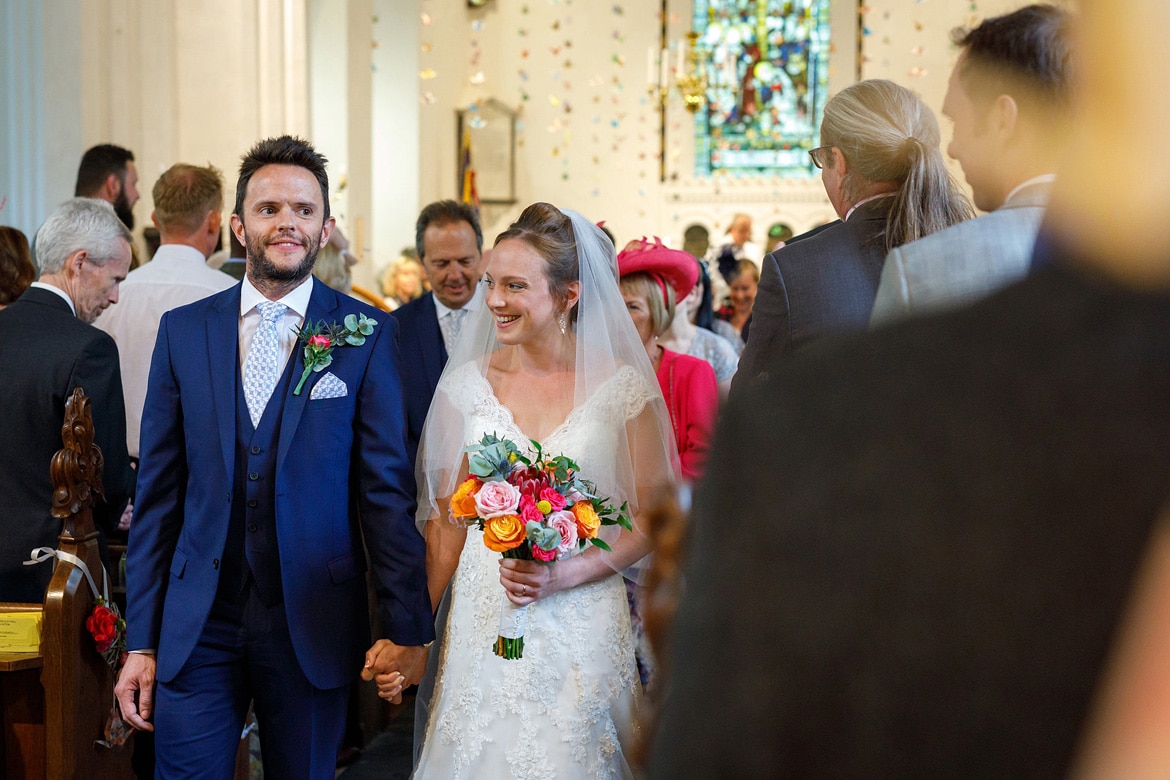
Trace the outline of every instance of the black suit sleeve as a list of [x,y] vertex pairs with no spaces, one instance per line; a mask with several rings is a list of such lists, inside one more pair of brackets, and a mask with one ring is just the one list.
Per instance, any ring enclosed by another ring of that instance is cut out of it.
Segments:
[[71,374],[66,397],[70,397],[75,387],[81,387],[91,402],[96,444],[101,450],[104,462],[103,479],[105,502],[99,502],[94,508],[94,520],[99,529],[107,533],[115,529],[132,491],[134,475],[130,465],[126,439],[125,405],[121,380],[119,356],[115,342],[105,333],[97,332],[79,353]]
[[770,356],[781,354],[787,350],[790,338],[789,304],[787,290],[774,252],[764,257],[758,292],[752,312],[750,334],[739,362],[739,366],[732,385],[732,392],[737,394],[754,383]]

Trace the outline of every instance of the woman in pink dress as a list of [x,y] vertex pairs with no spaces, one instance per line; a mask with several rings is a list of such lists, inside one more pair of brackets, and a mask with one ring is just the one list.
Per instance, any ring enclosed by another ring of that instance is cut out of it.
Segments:
[[658,344],[658,338],[668,330],[674,318],[676,305],[688,296],[697,281],[698,269],[694,259],[685,252],[668,248],[659,241],[652,243],[643,240],[630,243],[617,257],[622,296],[651,362],[666,403],[678,448],[682,477],[690,483],[701,476],[710,444],[718,410],[718,388],[715,374],[710,364],[701,359],[667,350]]

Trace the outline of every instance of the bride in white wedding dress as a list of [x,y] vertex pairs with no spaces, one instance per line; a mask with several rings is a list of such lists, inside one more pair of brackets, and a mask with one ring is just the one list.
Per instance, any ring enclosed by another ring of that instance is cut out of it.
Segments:
[[[432,659],[433,688],[416,778],[632,778],[626,753],[635,731],[640,692],[623,577],[650,549],[638,525],[638,514],[673,486],[675,448],[660,391],[619,292],[612,245],[599,229],[580,215],[540,203],[532,205],[496,241],[484,279],[486,305],[463,330],[429,412],[419,455],[420,523],[428,543],[428,580],[435,605],[450,584],[449,611],[437,658]],[[467,472],[463,448],[492,433],[525,447],[531,439],[540,442],[547,456],[565,454],[615,507],[628,500],[635,529],[604,528],[611,553],[595,548],[552,564],[502,558],[484,545],[481,533],[448,522],[448,499]],[[503,599],[528,607],[522,659],[506,660],[493,654]]]

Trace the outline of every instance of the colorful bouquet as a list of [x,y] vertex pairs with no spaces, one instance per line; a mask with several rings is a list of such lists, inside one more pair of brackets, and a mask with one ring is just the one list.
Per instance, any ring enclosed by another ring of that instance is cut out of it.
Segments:
[[[531,441],[536,455],[531,461],[525,457],[515,443],[489,433],[477,444],[467,447],[469,476],[459,487],[449,502],[451,522],[477,527],[482,531],[485,546],[507,558],[534,560],[548,565],[583,550],[590,545],[609,551],[609,547],[598,535],[601,526],[617,525],[632,531],[627,502],[616,510],[598,495],[594,484],[581,477],[576,463],[564,455],[546,458],[539,442]],[[511,660],[522,658],[524,621],[527,607],[517,607],[504,597],[499,635],[493,649],[497,656]]]

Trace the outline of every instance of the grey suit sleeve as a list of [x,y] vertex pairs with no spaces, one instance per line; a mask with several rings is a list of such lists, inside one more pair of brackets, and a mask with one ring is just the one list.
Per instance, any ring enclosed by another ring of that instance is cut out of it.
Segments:
[[786,352],[790,340],[789,303],[786,289],[776,256],[772,253],[765,256],[757,295],[753,309],[749,338],[739,361],[739,367],[733,379],[732,392],[736,393],[753,384],[761,372],[768,358]]
[[888,256],[883,267],[870,321],[870,328],[872,329],[891,322],[909,317],[911,313],[908,285],[902,251],[900,247],[892,250]]

